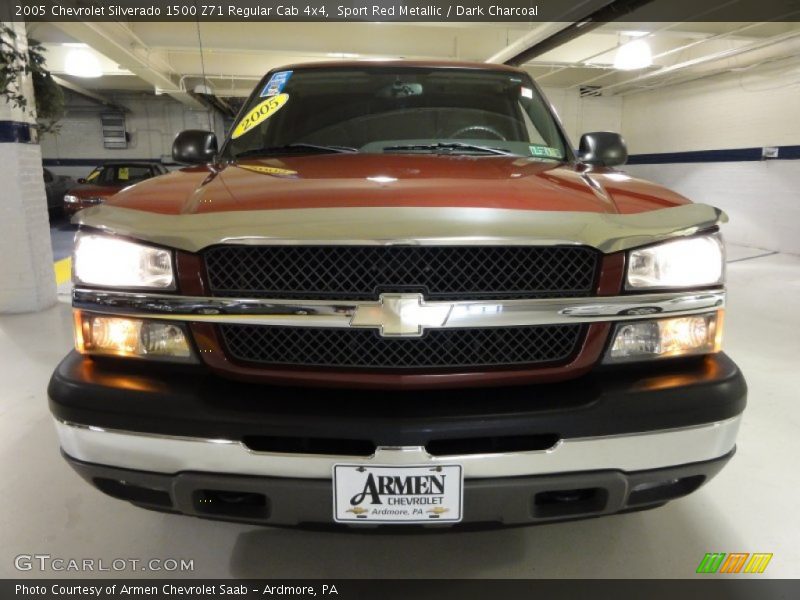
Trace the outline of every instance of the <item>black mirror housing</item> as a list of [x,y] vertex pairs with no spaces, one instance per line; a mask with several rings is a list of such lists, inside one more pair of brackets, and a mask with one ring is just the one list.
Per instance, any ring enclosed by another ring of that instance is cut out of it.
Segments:
[[186,164],[205,164],[213,161],[217,153],[218,148],[216,135],[212,132],[203,130],[184,130],[175,137],[172,148],[172,157],[176,162]]
[[584,134],[581,138],[579,148],[579,157],[582,162],[590,165],[599,166],[610,167],[622,165],[627,161],[628,156],[626,144],[620,134],[611,132],[594,132]]

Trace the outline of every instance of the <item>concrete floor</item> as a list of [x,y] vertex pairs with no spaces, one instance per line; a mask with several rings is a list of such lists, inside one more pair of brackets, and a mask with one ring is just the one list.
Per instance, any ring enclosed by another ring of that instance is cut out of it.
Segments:
[[[472,533],[448,533],[419,535],[318,533],[219,523],[144,511],[104,496],[83,483],[62,461],[46,405],[45,387],[53,367],[71,345],[69,306],[63,302],[43,313],[0,317],[0,475],[5,493],[0,496],[0,578],[32,574],[15,572],[13,561],[18,554],[41,554],[74,559],[155,558],[194,559],[194,577],[605,577],[692,577],[705,552],[767,552],[775,554],[764,577],[800,577],[800,513],[797,509],[800,475],[796,462],[800,454],[800,425],[796,373],[800,348],[796,307],[800,305],[800,257],[777,254],[753,258],[763,251],[732,248],[729,270],[730,298],[726,321],[726,348],[746,374],[750,387],[750,402],[740,435],[738,455],[714,481],[693,495],[654,511],[539,527]],[[140,572],[103,573],[103,576],[148,576]],[[81,573],[51,573],[37,576],[77,576]]]

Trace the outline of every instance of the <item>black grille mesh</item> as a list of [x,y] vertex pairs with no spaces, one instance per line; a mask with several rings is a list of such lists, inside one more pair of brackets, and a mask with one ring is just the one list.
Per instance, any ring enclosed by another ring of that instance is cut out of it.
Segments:
[[352,328],[313,328],[247,325],[221,325],[220,331],[229,356],[239,361],[276,365],[386,369],[412,369],[517,365],[560,362],[569,359],[576,351],[583,332],[582,325],[553,325],[518,327],[460,329],[430,329],[421,338],[381,337],[377,330]]
[[491,298],[577,297],[591,295],[595,284],[599,253],[591,248],[576,246],[234,246],[214,246],[204,253],[210,289],[214,296],[357,300],[376,300],[381,292],[417,292],[429,299],[452,300]]

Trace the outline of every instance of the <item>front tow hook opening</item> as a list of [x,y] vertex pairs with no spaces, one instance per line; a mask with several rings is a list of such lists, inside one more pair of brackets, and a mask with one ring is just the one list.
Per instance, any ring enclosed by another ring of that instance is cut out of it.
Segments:
[[229,490],[199,489],[192,494],[193,507],[198,514],[202,514],[240,518],[268,519],[270,514],[270,505],[266,495],[260,493]]

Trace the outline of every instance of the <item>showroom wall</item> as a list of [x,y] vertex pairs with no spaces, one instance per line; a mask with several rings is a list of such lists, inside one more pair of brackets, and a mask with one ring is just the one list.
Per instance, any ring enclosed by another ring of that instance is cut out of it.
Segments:
[[577,88],[552,88],[544,87],[543,92],[556,110],[563,123],[568,135],[575,146],[579,143],[581,134],[592,131],[621,131],[622,117],[623,98],[619,96],[593,96],[581,97]]
[[[800,120],[796,117],[800,98],[800,68],[760,67],[757,74],[745,71],[623,96],[622,129],[632,155],[631,164],[624,168],[630,174],[659,182],[678,191],[695,201],[708,203],[726,210],[731,220],[724,230],[729,241],[755,247],[800,254],[800,240],[796,235],[796,226],[800,218],[800,141]],[[779,147],[778,159],[760,160],[762,147]]]
[[[123,160],[128,159],[171,160],[171,145],[175,134],[184,129],[194,128],[209,129],[209,113],[204,110],[191,109],[169,96],[137,93],[107,95],[110,99],[130,110],[126,115],[126,128],[130,135],[130,142],[127,149],[104,149],[100,115],[110,109],[73,94],[68,95],[68,113],[61,123],[61,130],[57,136],[47,135],[40,141],[44,164],[56,174],[84,178],[98,160]],[[222,119],[218,116],[214,119],[218,136],[222,133]]]

